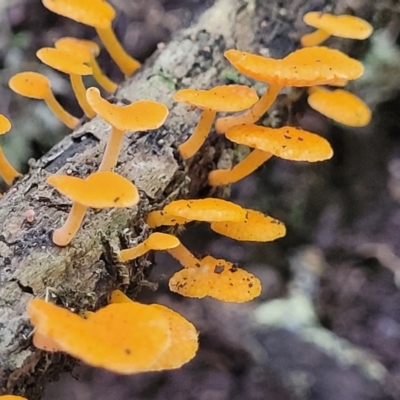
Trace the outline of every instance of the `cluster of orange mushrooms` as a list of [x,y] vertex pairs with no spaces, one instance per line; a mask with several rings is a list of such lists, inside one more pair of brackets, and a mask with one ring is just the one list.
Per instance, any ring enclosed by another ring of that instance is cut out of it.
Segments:
[[[317,45],[331,35],[364,39],[373,31],[369,24],[357,18],[308,13],[303,20],[319,30],[302,38],[303,48],[279,60],[232,49],[225,52],[225,57],[238,71],[254,79],[268,83],[268,88],[260,99],[253,88],[239,85],[218,86],[208,90],[184,89],[174,93],[174,100],[203,109],[200,121],[189,139],[178,147],[182,158],[189,159],[199,150],[212,128],[217,112],[244,112],[238,115],[221,117],[215,121],[215,130],[231,141],[254,149],[249,155],[230,170],[214,170],[209,175],[209,186],[225,185],[236,182],[248,175],[273,156],[295,161],[315,162],[330,159],[333,154],[330,144],[319,135],[290,126],[273,128],[256,125],[257,121],[267,112],[284,86],[310,87],[309,104],[324,113],[323,107],[342,107],[340,113],[357,118],[353,126],[365,125],[369,120],[368,107],[353,98],[346,104],[343,96],[352,96],[343,90],[329,91],[319,85],[342,86],[363,74],[363,64],[339,51]],[[119,291],[113,291],[109,305],[97,311],[80,315],[40,299],[34,299],[29,302],[27,313],[34,327],[33,342],[37,348],[49,351],[63,351],[89,364],[123,374],[177,368],[194,357],[198,346],[197,332],[193,325],[177,313],[161,305],[145,305],[132,301]],[[55,230],[52,241],[58,246],[66,246],[73,240],[81,225],[88,207],[96,208],[133,207],[139,202],[138,190],[132,182],[112,171],[117,162],[125,133],[158,129],[168,117],[168,108],[160,103],[144,100],[122,106],[108,102],[95,87],[85,88],[81,76],[92,74],[100,86],[109,93],[115,92],[117,85],[104,75],[96,61],[101,48],[93,42],[71,38],[58,39],[53,48],[41,48],[37,53],[38,59],[54,68],[70,75],[71,84],[84,113],[89,119],[97,115],[111,126],[110,136],[98,171],[85,178],[62,175],[50,175],[46,182],[72,201],[72,208],[63,226]],[[200,298],[207,296],[230,302],[246,302],[258,296],[262,290],[259,278],[227,261],[208,256],[198,259],[172,235],[155,231],[160,227],[181,225],[194,221],[208,222],[214,232],[241,241],[272,241],[285,235],[287,229],[281,221],[222,199],[174,200],[162,209],[150,212],[146,222],[154,232],[143,242],[133,248],[119,250],[119,262],[124,263],[142,256],[151,250],[166,250],[184,266],[169,279],[170,290],[185,296]],[[141,65],[125,53],[110,27],[116,11],[104,0],[42,0],[45,7],[56,13],[94,27],[107,50],[126,76],[132,75]],[[65,125],[73,130],[80,120],[66,112],[56,100],[46,77],[35,72],[21,72],[9,80],[10,89],[21,95],[44,100]],[[0,149],[0,172],[6,183],[10,186],[20,175],[6,160]],[[4,116],[0,116],[0,135],[10,130],[11,124]],[[338,33],[338,27],[347,25],[349,34]],[[367,111],[367,117],[359,108],[350,109],[351,102]],[[21,399],[17,396],[0,396],[2,400]]]

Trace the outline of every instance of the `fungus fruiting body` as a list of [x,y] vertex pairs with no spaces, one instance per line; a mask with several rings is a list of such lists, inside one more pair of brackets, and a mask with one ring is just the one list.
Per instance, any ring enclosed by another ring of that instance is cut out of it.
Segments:
[[167,250],[168,253],[177,260],[180,264],[186,268],[196,268],[200,265],[200,261],[181,243],[178,246]]
[[211,256],[206,256],[200,262],[198,268],[186,268],[174,274],[169,281],[170,290],[187,297],[203,298],[207,296],[227,302],[235,302],[239,303],[249,301],[260,295],[261,291],[261,283],[259,279],[246,271],[235,266],[226,260],[216,259]]
[[309,12],[304,15],[303,20],[307,25],[317,28],[317,30],[309,34],[304,35],[301,39],[301,44],[305,47],[316,46],[328,39],[330,36],[334,36],[351,39],[363,40],[367,38],[372,34],[373,28],[368,22],[360,18],[350,15],[333,15],[328,13],[316,12]]
[[246,219],[242,222],[215,222],[211,223],[211,229],[216,232],[223,235],[239,241],[257,241],[262,242],[273,241],[286,235],[286,226],[280,221],[253,210],[247,209]]
[[318,87],[314,87],[310,92],[307,100],[310,107],[331,119],[342,124],[354,127],[362,127],[367,125],[371,119],[371,110],[362,100],[353,94],[345,90],[339,89],[331,91]]
[[55,13],[95,28],[103,44],[110,55],[124,74],[128,76],[132,75],[140,66],[139,62],[127,54],[118,40],[112,28],[112,22],[115,17],[116,13],[112,6],[105,1],[101,0],[42,0],[44,6]]
[[64,246],[68,245],[75,235],[81,225],[88,207],[98,208],[130,207],[137,204],[139,200],[139,196],[137,188],[128,180],[117,174],[112,172],[96,172],[85,179],[64,175],[52,175],[46,181],[53,186],[61,193],[71,199],[73,203],[70,213],[66,221],[62,227],[54,231],[53,238],[53,242],[59,246]]
[[128,249],[121,250],[119,257],[119,261],[124,262],[130,260],[135,259],[152,250],[165,250],[172,249],[180,245],[179,239],[174,236],[169,234],[161,233],[156,232],[151,234],[145,241],[132,248]]
[[124,134],[129,131],[145,131],[159,128],[164,122],[168,115],[168,109],[164,104],[152,101],[146,100],[139,101],[125,106],[120,106],[113,104],[102,98],[97,88],[92,87],[87,90],[86,96],[89,103],[95,112],[99,116],[112,126],[112,129],[101,164],[99,168],[100,171],[107,171],[112,169],[116,164],[123,142]]
[[67,51],[54,48],[43,48],[38,50],[36,54],[39,59],[45,64],[57,70],[69,75],[72,88],[75,94],[77,101],[87,117],[92,118],[96,115],[88,103],[85,96],[86,90],[81,76],[92,75],[92,68],[85,63],[86,59],[85,57],[78,53],[72,53]]
[[[21,175],[10,163],[7,159],[0,145],[0,175],[7,184],[8,185],[12,185],[15,179]],[[4,115],[0,114],[0,135],[3,135],[8,132],[11,128],[11,124],[9,120]]]
[[184,224],[185,224],[191,221],[188,219],[167,214],[165,211],[161,210],[157,210],[149,213],[146,219],[146,223],[148,224],[150,228],[154,228],[165,225],[168,226],[172,226]]
[[9,87],[15,92],[23,96],[36,99],[43,100],[56,116],[70,129],[75,129],[79,122],[79,119],[73,116],[63,108],[53,95],[49,79],[43,75],[36,72],[26,71],[28,72],[22,72],[15,75],[9,80]]
[[95,42],[88,40],[79,39],[71,37],[63,37],[55,42],[55,47],[59,49],[73,53],[78,51],[82,57],[85,57],[87,63],[92,69],[92,73],[94,78],[101,87],[107,92],[112,93],[117,89],[117,84],[111,80],[104,74],[96,60],[96,58],[100,53],[100,48]]
[[183,102],[199,108],[203,110],[198,124],[190,138],[178,147],[181,155],[184,159],[188,159],[194,155],[205,141],[210,131],[217,112],[222,111],[228,112],[245,110],[251,106],[259,99],[254,89],[240,85],[228,85],[215,87],[209,90],[204,90],[186,89],[180,90],[174,94],[174,101]]
[[251,170],[244,168],[242,162],[247,168],[246,158],[230,170],[219,170],[211,171],[209,175],[209,185],[216,186],[236,182],[251,173],[262,164],[265,160],[273,155],[288,160],[313,162],[326,160],[332,157],[333,151],[327,140],[313,133],[289,126],[285,126],[278,129],[271,128],[254,125],[239,125],[231,128],[225,133],[226,137],[233,142],[251,147],[256,149],[249,156],[253,156]]
[[0,395],[0,400],[28,400],[24,397],[13,395]]
[[281,59],[274,59],[232,49],[225,52],[225,56],[235,68],[245,75],[269,84],[268,89],[256,104],[241,115],[219,118],[216,123],[216,130],[221,133],[225,132],[232,126],[244,124],[251,124],[257,121],[268,109],[272,105],[281,89],[286,86],[304,87],[325,84],[341,84],[345,81],[358,78],[363,72],[363,67],[360,62],[349,57],[340,51],[323,47],[311,47],[298,50]]

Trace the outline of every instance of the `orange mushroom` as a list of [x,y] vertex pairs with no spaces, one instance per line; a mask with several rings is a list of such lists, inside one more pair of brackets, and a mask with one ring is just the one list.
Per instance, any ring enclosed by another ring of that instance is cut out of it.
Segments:
[[328,39],[331,36],[335,36],[345,38],[363,40],[369,37],[373,31],[373,27],[366,21],[360,18],[350,15],[338,15],[338,16],[327,13],[317,12],[309,12],[304,15],[303,20],[307,25],[317,28],[317,30],[309,34],[304,35],[301,39],[301,44],[305,47],[316,46]]
[[63,351],[95,367],[101,367],[120,374],[129,374],[151,370],[152,365],[156,363],[163,352],[167,350],[171,342],[170,321],[164,311],[154,307],[133,302],[129,303],[111,304],[92,314],[89,318],[85,319],[65,309],[39,299],[33,299],[28,304],[27,313],[32,323],[40,334],[54,341],[59,350]]
[[110,93],[115,92],[117,88],[117,84],[111,80],[104,74],[96,60],[96,58],[100,53],[100,48],[95,42],[88,40],[79,39],[71,37],[63,37],[55,42],[55,48],[73,53],[78,52],[81,56],[85,58],[86,62],[92,69],[92,73],[94,78],[101,87],[106,91]]
[[228,112],[245,110],[253,105],[258,99],[257,93],[252,89],[246,86],[238,85],[228,85],[226,86],[218,86],[208,90],[183,89],[176,92],[173,97],[175,101],[186,103],[203,110],[200,120],[191,137],[185,142],[179,146],[180,155],[185,159],[191,158],[199,149],[205,141],[210,131],[217,112],[222,111]]
[[149,226],[149,227],[153,229],[160,226],[172,226],[185,224],[191,221],[185,218],[169,215],[163,210],[157,210],[151,212],[147,215],[146,222]]
[[124,134],[129,131],[145,131],[159,128],[164,122],[168,115],[168,109],[164,104],[147,100],[138,101],[128,105],[122,106],[112,104],[101,97],[100,92],[97,88],[92,87],[88,89],[86,94],[88,102],[95,112],[99,116],[112,126],[112,130],[106,148],[99,170],[104,171],[111,170],[116,165],[123,141]]
[[46,182],[53,186],[61,193],[71,199],[73,203],[69,216],[62,227],[54,231],[53,238],[53,242],[59,246],[67,246],[76,234],[80,227],[88,207],[97,208],[131,207],[137,204],[139,200],[139,196],[137,188],[127,179],[113,172],[95,172],[85,179],[64,175],[51,175]]
[[215,170],[210,172],[209,177],[209,183],[212,187],[236,182],[248,175],[261,165],[273,155],[288,160],[313,162],[326,160],[332,157],[333,151],[327,140],[313,133],[289,126],[285,126],[278,129],[271,128],[253,125],[239,125],[231,128],[225,133],[226,137],[233,142],[255,148],[250,155],[230,170]]
[[186,268],[195,268],[199,267],[200,263],[200,262],[181,242],[177,247],[173,248],[167,250],[168,253],[177,260],[180,264]]
[[156,232],[151,234],[145,241],[132,248],[121,250],[119,256],[119,261],[124,262],[135,259],[152,250],[165,250],[172,249],[179,246],[180,242],[178,238],[174,236],[169,234],[161,233]]
[[79,122],[79,119],[73,116],[64,109],[56,99],[52,93],[49,79],[43,75],[35,72],[28,71],[16,74],[8,82],[10,89],[20,95],[31,98],[42,100],[44,100],[47,105],[60,120],[70,129],[75,129]]
[[280,221],[265,215],[260,212],[249,209],[247,209],[247,216],[243,222],[211,222],[211,229],[215,232],[239,241],[253,241],[262,242],[273,241],[286,235],[286,226]]
[[43,48],[38,50],[36,54],[39,59],[45,64],[57,70],[69,75],[72,88],[80,106],[88,118],[92,118],[96,115],[88,103],[85,94],[86,90],[81,76],[92,75],[92,68],[85,64],[85,57],[83,57],[77,53],[71,54],[70,52],[54,48]]
[[[15,179],[21,175],[9,162],[5,156],[1,146],[0,147],[0,175],[6,183],[8,185],[12,185]],[[9,120],[4,115],[0,114],[0,135],[3,135],[8,132],[11,128],[11,124]]]
[[123,73],[128,76],[132,75],[140,66],[139,62],[127,54],[121,45],[112,29],[112,22],[115,17],[116,13],[112,6],[104,0],[42,0],[44,6],[55,13],[95,28],[101,40],[111,57],[116,63]]
[[358,78],[362,75],[364,69],[360,62],[349,57],[340,51],[323,47],[313,47],[298,50],[281,59],[274,59],[232,49],[225,52],[225,56],[234,67],[247,76],[270,84],[268,89],[256,104],[241,115],[219,118],[216,122],[216,130],[220,133],[226,132],[231,126],[256,123],[273,103],[283,86],[291,86],[300,87],[327,84],[335,85],[342,84],[346,81]]
[[0,395],[0,400],[28,400],[24,397],[13,395]]
[[202,298],[208,296],[226,302],[235,302],[239,303],[249,301],[260,295],[261,291],[261,281],[253,275],[225,260],[215,258],[211,256],[207,256],[202,259],[198,268],[186,268],[174,274],[169,281],[170,290],[187,297]]
[[186,200],[177,200],[173,201],[164,207],[164,212],[169,215],[187,219],[188,220],[192,220],[209,222],[216,221],[226,221],[239,222],[244,221],[247,211],[235,203],[220,199],[214,198],[204,198],[206,199]]
[[309,91],[308,102],[310,107],[329,118],[344,125],[355,127],[362,127],[367,125],[371,119],[371,110],[362,100],[353,94],[345,90],[339,89],[332,91],[327,90],[321,87],[314,87]]

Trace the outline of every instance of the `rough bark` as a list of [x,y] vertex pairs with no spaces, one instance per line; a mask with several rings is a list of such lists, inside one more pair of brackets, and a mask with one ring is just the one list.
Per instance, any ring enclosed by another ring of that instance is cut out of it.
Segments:
[[[286,55],[298,45],[300,18],[307,10],[328,8],[333,2],[328,0],[294,1],[217,0],[190,28],[181,33],[157,55],[153,56],[135,76],[121,86],[116,94],[116,100],[133,101],[144,98],[153,99],[164,103],[170,108],[170,115],[165,125],[158,130],[145,135],[127,135],[116,171],[136,183],[141,192],[141,201],[138,207],[120,210],[90,211],[78,235],[71,245],[65,248],[58,248],[51,242],[51,233],[66,217],[70,203],[45,183],[47,176],[56,173],[69,173],[79,176],[86,176],[97,169],[109,129],[98,117],[84,124],[54,148],[34,165],[30,173],[26,175],[1,199],[0,222],[2,229],[0,237],[0,393],[19,393],[33,399],[39,398],[44,384],[56,373],[60,372],[70,360],[57,354],[47,355],[34,349],[29,338],[32,329],[24,312],[29,299],[54,293],[59,303],[76,310],[94,309],[104,302],[112,289],[142,284],[147,263],[117,264],[114,255],[114,250],[140,241],[149,233],[143,218],[149,210],[160,207],[169,200],[187,196],[196,197],[207,192],[206,178],[208,173],[219,161],[225,145],[222,138],[214,136],[191,163],[185,165],[176,153],[176,144],[183,141],[192,130],[198,118],[198,112],[188,112],[186,107],[172,102],[172,93],[177,89],[185,87],[207,88],[225,82],[223,77],[228,65],[222,54],[228,48],[236,47],[244,50],[268,53],[276,57]],[[34,210],[36,219],[30,224],[26,219],[26,210]]]

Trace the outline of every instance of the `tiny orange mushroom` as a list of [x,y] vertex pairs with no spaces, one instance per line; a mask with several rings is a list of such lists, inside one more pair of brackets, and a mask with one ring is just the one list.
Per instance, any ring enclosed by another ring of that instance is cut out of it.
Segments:
[[262,242],[273,241],[286,235],[286,226],[280,221],[265,215],[255,210],[247,209],[247,214],[246,219],[242,222],[211,222],[211,229],[215,232],[239,241],[253,241]]
[[112,28],[112,22],[115,17],[116,13],[113,7],[107,2],[103,0],[42,0],[44,6],[55,13],[95,28],[101,40],[111,57],[116,63],[123,73],[128,76],[132,75],[140,66],[139,62],[127,54],[118,40]]
[[55,98],[52,92],[50,82],[48,78],[41,74],[36,72],[26,71],[28,72],[22,72],[15,75],[9,80],[8,84],[11,89],[18,94],[26,97],[43,100],[55,115],[70,129],[75,129],[79,122],[79,119],[73,116],[65,110]]
[[113,172],[95,172],[85,179],[64,175],[51,175],[46,182],[53,186],[61,193],[71,199],[73,203],[69,216],[62,227],[54,231],[53,236],[53,242],[59,246],[67,246],[76,234],[80,227],[88,207],[97,208],[131,207],[137,204],[139,200],[139,196],[137,188],[127,179]]
[[54,44],[55,48],[59,49],[73,53],[77,52],[85,59],[87,64],[92,68],[92,73],[94,78],[101,87],[106,91],[110,93],[114,93],[117,88],[117,84],[111,80],[104,74],[96,60],[96,58],[100,53],[100,48],[98,44],[92,41],[88,40],[79,39],[71,37],[64,37],[57,40]]
[[310,107],[329,118],[342,124],[353,127],[361,127],[365,126],[370,122],[372,113],[369,107],[359,98],[355,95],[345,90],[339,89],[330,91],[321,87],[314,87],[309,91],[308,102]]
[[191,137],[185,142],[178,147],[181,155],[185,160],[191,158],[199,149],[205,141],[210,131],[216,115],[218,111],[226,112],[241,111],[250,107],[259,99],[254,89],[241,85],[227,85],[225,86],[218,86],[208,90],[185,89],[177,91],[173,97],[175,101],[186,103],[203,110],[200,120]]
[[231,128],[225,133],[226,137],[233,142],[255,148],[246,158],[236,165],[230,170],[215,170],[210,172],[209,177],[209,183],[212,187],[236,182],[241,179],[250,174],[266,161],[274,155],[287,160],[314,162],[326,160],[332,157],[333,151],[328,141],[320,136],[313,133],[289,126],[285,126],[278,129],[254,125],[239,125]]
[[363,65],[358,61],[337,50],[324,47],[313,47],[298,50],[281,59],[274,59],[232,49],[225,52],[225,56],[238,71],[252,78],[268,83],[268,89],[256,104],[241,115],[219,118],[216,122],[216,130],[220,133],[226,132],[230,128],[236,125],[251,124],[259,120],[275,101],[281,89],[285,86],[305,87],[325,84],[338,85],[361,76],[364,70]]
[[303,20],[307,25],[317,28],[317,30],[309,34],[304,35],[301,39],[301,44],[305,47],[316,46],[327,40],[330,36],[334,36],[343,38],[363,40],[369,37],[373,31],[373,27],[366,21],[360,18],[350,15],[333,15],[328,13],[316,12],[309,12],[304,15]]
[[15,395],[0,395],[0,400],[29,400],[24,397],[19,396]]
[[100,92],[97,88],[93,87],[88,89],[86,94],[88,102],[95,112],[99,116],[112,126],[112,129],[100,167],[98,171],[108,171],[115,167],[123,142],[124,134],[129,131],[145,131],[159,128],[165,121],[169,113],[168,109],[164,104],[152,101],[146,100],[139,101],[123,106],[112,104],[100,96]]
[[163,233],[155,232],[150,235],[145,241],[132,248],[121,250],[119,256],[119,261],[124,262],[135,259],[152,250],[157,250],[159,251],[172,249],[179,246],[180,242],[178,238],[172,235]]
[[65,309],[39,299],[33,299],[28,304],[27,313],[39,334],[48,338],[54,342],[57,348],[95,367],[101,367],[110,371],[122,374],[129,374],[151,370],[152,366],[157,362],[161,354],[168,349],[171,342],[170,322],[164,311],[150,306],[133,302],[131,303],[111,304],[92,314],[89,318],[85,319]]
[[[8,185],[12,185],[15,179],[21,175],[10,163],[5,156],[1,146],[0,147],[0,175],[6,183]],[[11,128],[11,124],[9,120],[4,115],[0,114],[0,135],[3,135],[8,132]]]
[[192,221],[185,218],[175,216],[167,214],[164,210],[157,210],[151,212],[147,215],[146,222],[149,226],[149,227],[153,229],[160,226],[169,226],[182,225]]
[[77,100],[80,106],[88,118],[92,118],[96,115],[86,100],[85,94],[86,90],[81,76],[92,75],[92,68],[85,64],[86,59],[76,52],[72,54],[70,52],[54,48],[43,48],[38,50],[36,54],[39,59],[45,64],[59,71],[69,75],[72,88],[75,94]]
[[211,256],[206,256],[201,260],[198,268],[186,268],[175,273],[171,278],[169,282],[170,290],[187,297],[202,298],[208,296],[226,302],[235,302],[239,303],[249,301],[260,295],[261,291],[261,281],[253,275],[225,260],[215,258]]

